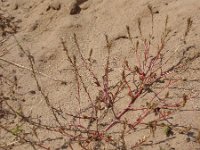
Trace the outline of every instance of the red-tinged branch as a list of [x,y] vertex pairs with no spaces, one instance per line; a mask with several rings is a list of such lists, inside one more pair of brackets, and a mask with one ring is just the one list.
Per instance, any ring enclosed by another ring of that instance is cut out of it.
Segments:
[[134,95],[131,94],[131,97],[132,99],[126,108],[116,116],[116,121],[115,119],[112,123],[111,121],[111,124],[106,127],[105,130],[106,131],[107,131],[115,125],[115,124],[120,123],[120,120],[123,115],[124,117],[124,113],[125,114],[129,111],[133,109],[130,109],[131,106],[135,101],[141,94],[143,90],[143,88],[139,88],[141,89]]
[[152,110],[149,109],[145,111],[144,110],[144,114],[138,117],[135,123],[131,124],[129,124],[132,129],[133,129],[143,121],[141,120],[143,120],[150,114]]

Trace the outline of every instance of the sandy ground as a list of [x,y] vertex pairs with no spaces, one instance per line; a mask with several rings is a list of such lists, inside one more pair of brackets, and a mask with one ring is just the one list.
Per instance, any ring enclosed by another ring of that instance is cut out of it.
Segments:
[[[48,95],[53,106],[72,112],[77,109],[77,102],[74,98],[76,87],[74,83],[75,78],[62,47],[61,38],[65,40],[68,48],[71,53],[79,58],[78,53],[73,40],[73,35],[75,32],[83,54],[87,59],[91,48],[93,52],[92,58],[94,62],[94,72],[101,78],[105,62],[106,51],[105,46],[106,45],[104,35],[107,34],[111,40],[126,35],[126,25],[130,27],[133,36],[136,41],[139,34],[137,24],[138,18],[142,18],[142,29],[144,36],[148,36],[151,31],[151,15],[147,7],[149,5],[153,6],[154,16],[154,31],[155,39],[159,39],[163,30],[166,16],[169,15],[169,26],[173,30],[172,37],[166,49],[174,50],[178,48],[181,44],[180,40],[186,28],[187,18],[191,17],[193,21],[193,25],[187,37],[187,43],[180,48],[179,51],[191,46],[191,50],[187,54],[189,58],[200,54],[200,0],[91,0],[78,4],[80,8],[74,15],[70,14],[71,8],[73,1],[69,0],[1,0],[0,5],[0,15],[6,17],[10,16],[14,17],[11,21],[12,26],[6,27],[6,31],[0,30],[0,58],[30,68],[29,62],[27,58],[22,52],[17,44],[16,39],[22,45],[24,49],[29,51],[34,58],[36,71],[46,74],[38,76],[43,89]],[[189,150],[200,150],[200,145],[197,141],[198,133],[200,129],[200,98],[197,96],[186,106],[185,111],[181,111],[174,116],[175,123],[186,127],[191,126],[193,130],[186,135],[177,133],[171,137],[167,138],[163,135],[161,131],[157,131],[155,139],[151,140],[155,143],[151,146],[146,145],[143,150]],[[9,78],[17,77],[19,89],[17,89],[18,97],[25,100],[23,103],[23,110],[28,114],[32,113],[33,116],[41,115],[47,124],[52,124],[52,119],[49,115],[49,111],[42,97],[39,93],[31,72],[26,69],[19,68],[0,59],[0,74]],[[200,59],[198,58],[189,64],[189,70],[178,75],[188,80],[186,80],[175,89],[171,89],[175,92],[180,93],[186,91],[198,94],[200,90]],[[126,57],[130,61],[134,55],[131,52],[129,43],[122,38],[114,42],[111,63],[116,73],[120,73],[121,63]],[[58,142],[50,141],[48,144],[51,150],[58,149],[65,149],[64,147],[60,148],[65,140],[63,139]],[[0,145],[6,142],[10,142],[9,135],[5,135],[3,130],[1,129],[0,141]],[[39,134],[39,139],[50,138],[55,138],[59,136],[52,133],[44,133]],[[130,144],[136,142],[139,138],[134,139],[134,137],[141,137],[139,132],[136,135],[127,139]],[[29,145],[21,146],[12,148],[14,149],[29,150],[34,149]],[[9,94],[7,87],[1,84],[1,93]],[[177,52],[173,59],[172,63],[181,55]],[[90,80],[86,78],[87,85],[90,85]],[[16,31],[13,28],[17,26]],[[116,78],[114,73],[113,78]]]

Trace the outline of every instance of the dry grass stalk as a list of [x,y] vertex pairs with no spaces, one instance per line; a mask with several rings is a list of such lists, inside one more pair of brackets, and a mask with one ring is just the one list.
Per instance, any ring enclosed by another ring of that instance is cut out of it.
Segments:
[[[189,102],[191,95],[187,93],[183,93],[183,97],[170,102],[169,92],[165,93],[164,97],[160,95],[174,84],[180,79],[169,79],[169,75],[175,75],[177,70],[184,66],[186,61],[191,61],[184,57],[179,60],[176,64],[167,66],[170,58],[165,58],[165,46],[168,40],[169,31],[167,26],[168,22],[168,17],[166,17],[164,32],[158,47],[157,51],[153,56],[151,53],[151,42],[152,38],[148,39],[144,39],[142,32],[141,22],[138,18],[138,27],[142,40],[142,44],[138,41],[134,42],[131,35],[129,26],[126,27],[129,41],[131,45],[135,44],[134,52],[136,61],[135,66],[130,65],[127,59],[122,64],[123,68],[119,78],[115,83],[111,83],[112,80],[115,81],[111,76],[111,69],[110,60],[112,57],[112,42],[106,34],[105,37],[106,45],[108,54],[107,54],[103,77],[99,79],[93,70],[90,62],[93,51],[92,49],[89,54],[89,59],[84,58],[76,34],[74,34],[74,40],[80,59],[79,61],[75,55],[71,55],[66,45],[65,41],[61,39],[62,46],[66,54],[67,59],[73,69],[76,85],[76,98],[79,104],[77,113],[65,113],[61,110],[52,106],[50,99],[44,91],[37,74],[41,74],[35,68],[35,63],[34,58],[28,50],[24,50],[20,43],[16,40],[21,51],[27,56],[31,69],[27,68],[0,58],[0,59],[17,67],[31,71],[38,90],[42,96],[53,117],[54,126],[44,124],[40,118],[35,118],[24,115],[22,109],[19,111],[9,104],[10,99],[1,94],[1,105],[9,108],[7,114],[17,116],[22,119],[18,126],[15,128],[15,132],[5,125],[0,125],[1,129],[19,139],[15,144],[19,143],[24,144],[29,143],[35,149],[41,148],[42,149],[51,150],[46,144],[46,140],[42,141],[38,140],[38,130],[43,130],[55,133],[68,138],[68,146],[73,150],[74,144],[78,144],[83,149],[89,149],[90,146],[93,149],[102,149],[106,147],[111,147],[117,149],[134,149],[143,146],[158,128],[164,127],[166,136],[170,136],[174,127],[169,122],[169,118]],[[127,143],[127,136],[136,132],[141,126],[151,131],[148,135],[144,135],[144,137],[134,144]],[[80,70],[82,69],[92,77],[93,91],[89,90],[85,82],[86,79]],[[28,136],[23,133],[23,124],[32,127],[31,135],[37,140],[30,140]],[[154,23],[153,9],[150,5],[149,8],[152,18],[151,38],[153,37]],[[187,36],[192,23],[191,19],[189,19],[185,37]],[[89,104],[85,109],[81,104],[84,102]],[[125,102],[124,106],[119,107],[119,102]],[[65,124],[61,123],[61,118],[65,120]],[[155,90],[155,86],[159,86],[159,90]],[[14,88],[10,91],[15,94]],[[88,95],[83,98],[82,94]],[[54,141],[59,139],[50,139]],[[144,99],[149,95],[148,99]],[[138,116],[134,115],[138,112]],[[138,107],[137,103],[141,104]],[[81,64],[82,68],[78,65]]]

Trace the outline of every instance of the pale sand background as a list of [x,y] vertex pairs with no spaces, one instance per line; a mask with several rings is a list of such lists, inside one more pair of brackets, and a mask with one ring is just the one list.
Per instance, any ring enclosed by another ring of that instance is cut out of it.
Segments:
[[[169,15],[169,25],[174,31],[172,39],[169,43],[168,48],[172,50],[177,48],[181,44],[179,40],[185,30],[187,18],[191,17],[193,21],[192,29],[187,38],[189,43],[182,48],[193,45],[195,47],[187,55],[193,56],[200,52],[200,0],[90,0],[80,5],[82,9],[80,13],[75,15],[70,15],[69,10],[72,0],[54,0],[62,6],[59,10],[52,10],[46,11],[48,7],[54,1],[48,0],[6,0],[0,2],[0,13],[6,15],[10,15],[14,17],[20,27],[15,35],[19,42],[23,45],[24,49],[28,49],[34,57],[37,68],[37,70],[56,78],[69,82],[67,86],[41,76],[40,79],[42,86],[46,92],[48,92],[54,106],[59,106],[64,109],[72,111],[76,108],[77,102],[73,101],[73,93],[74,85],[70,83],[74,81],[74,76],[69,69],[70,67],[67,61],[61,45],[60,38],[64,38],[67,42],[67,46],[73,54],[77,53],[72,37],[76,32],[83,53],[87,58],[92,47],[94,51],[93,57],[96,61],[95,66],[95,70],[100,78],[103,70],[102,64],[105,63],[105,41],[104,34],[108,34],[111,40],[120,35],[126,35],[126,25],[130,26],[133,37],[140,36],[137,27],[137,19],[142,17],[142,29],[147,36],[151,30],[151,17],[147,5],[151,4],[155,12],[155,35],[159,37],[164,27],[165,16]],[[15,73],[19,79],[18,84],[22,87],[17,91],[22,94],[26,100],[23,109],[27,111],[31,109],[34,115],[39,114],[45,118],[47,123],[51,123],[51,118],[48,117],[48,110],[38,94],[32,95],[28,92],[36,89],[35,82],[28,71],[19,69],[0,61],[0,65],[6,66],[6,70],[0,68],[0,73],[11,77],[14,74],[9,72],[15,68]],[[161,141],[166,139],[165,136],[158,133],[155,143],[160,142],[152,147],[148,146],[143,150],[159,150],[160,145],[166,150],[174,148],[177,150],[200,150],[200,145],[193,140],[186,142],[186,136],[180,134],[173,136],[176,137],[162,143]],[[26,57],[21,56],[22,54],[17,45],[13,37],[8,34],[5,38],[7,41],[0,45],[0,53],[8,52],[3,58],[22,65],[27,66],[28,62]],[[194,89],[198,93],[200,89],[200,59],[196,59],[191,65],[191,69],[181,75],[189,80],[180,86],[180,90]],[[120,70],[121,64],[117,63],[125,57],[130,59],[134,56],[130,52],[130,47],[126,40],[120,39],[114,46],[112,53],[113,57],[112,64],[116,70]],[[200,111],[184,111],[174,116],[177,123],[186,126],[192,125],[193,128],[200,129]],[[200,108],[200,99],[196,98],[194,101],[187,105],[187,109],[196,109]],[[59,147],[63,142],[57,143],[49,142],[50,146],[53,150]],[[43,133],[40,137],[57,137],[49,133]],[[14,149],[28,150],[32,149],[29,145],[26,147],[19,147]],[[130,139],[130,143],[134,141],[138,139]],[[0,36],[0,40],[4,39]]]

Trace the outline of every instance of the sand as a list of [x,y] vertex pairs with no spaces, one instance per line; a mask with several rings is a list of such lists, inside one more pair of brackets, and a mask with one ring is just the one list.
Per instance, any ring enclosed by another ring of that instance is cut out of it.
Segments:
[[[96,0],[80,1],[66,0],[0,0],[0,15],[6,18],[11,16],[10,24],[5,26],[5,29],[1,28],[2,18],[0,22],[0,82],[1,101],[5,97],[16,97],[18,100],[9,101],[10,105],[17,109],[19,103],[23,106],[22,110],[26,115],[41,116],[42,120],[48,125],[54,125],[55,121],[41,94],[38,90],[31,69],[30,61],[20,48],[17,42],[34,57],[35,69],[38,79],[44,93],[48,95],[50,102],[54,107],[62,109],[66,112],[76,112],[78,107],[78,103],[76,99],[76,79],[62,46],[61,39],[65,41],[70,54],[76,56],[79,64],[80,57],[73,39],[74,32],[75,33],[83,55],[85,58],[89,58],[90,49],[94,49],[91,59],[95,73],[101,80],[104,70],[107,53],[105,38],[105,33],[109,39],[114,41],[112,46],[111,55],[111,65],[114,70],[112,77],[115,82],[121,73],[124,59],[132,61],[134,55],[131,51],[131,46],[127,38],[126,26],[129,26],[134,40],[137,41],[140,36],[138,29],[138,18],[142,18],[142,31],[144,37],[148,37],[151,32],[151,14],[147,6],[151,5],[153,9],[154,19],[154,31],[155,43],[158,43],[164,28],[166,15],[169,17],[168,26],[172,29],[171,38],[166,47],[169,51],[169,57],[176,49],[177,51],[168,65],[172,64],[182,55],[181,51],[188,49],[186,56],[192,59],[200,53],[200,0]],[[200,60],[199,57],[188,63],[188,69],[179,73],[178,76],[185,79],[174,88],[169,89],[178,97],[183,93],[192,93],[193,96],[186,106],[182,111],[178,111],[173,117],[172,122],[178,126],[191,127],[191,130],[184,134],[176,131],[174,135],[167,137],[164,135],[162,129],[156,131],[154,138],[150,138],[140,149],[149,150],[170,150],[174,149],[179,150],[199,150],[200,146],[198,136],[200,129],[200,99],[198,95],[200,90]],[[32,140],[41,141],[46,139],[45,144],[51,150],[60,149],[71,149],[64,144],[69,138],[54,132],[40,131],[37,136],[28,136]],[[1,133],[0,138],[0,149],[6,149],[5,145],[18,140],[0,128]],[[150,131],[147,130],[135,133],[126,139],[129,146],[135,143]],[[94,96],[97,91],[92,85],[93,84],[91,76],[83,70],[81,72],[86,84]],[[183,45],[181,40],[184,34],[187,24],[187,20],[190,16],[193,22],[191,30],[186,37],[187,43]],[[30,150],[34,149],[30,144],[18,144],[21,142],[16,142],[16,146],[11,148],[15,150]],[[6,78],[12,81],[17,77],[17,86],[11,88],[9,83],[5,85]],[[84,107],[88,105],[83,98],[88,96],[83,94],[82,106]],[[17,124],[19,117],[14,118],[6,122],[13,120],[13,124]],[[6,126],[5,119],[0,118],[0,123]],[[24,126],[27,133],[32,128]],[[83,149],[75,145],[74,149]],[[9,93],[14,89],[17,93]],[[116,148],[105,147],[105,149],[114,149]],[[42,149],[41,147],[37,147],[36,149]],[[94,149],[89,146],[88,149]],[[61,119],[64,125],[64,120]]]

